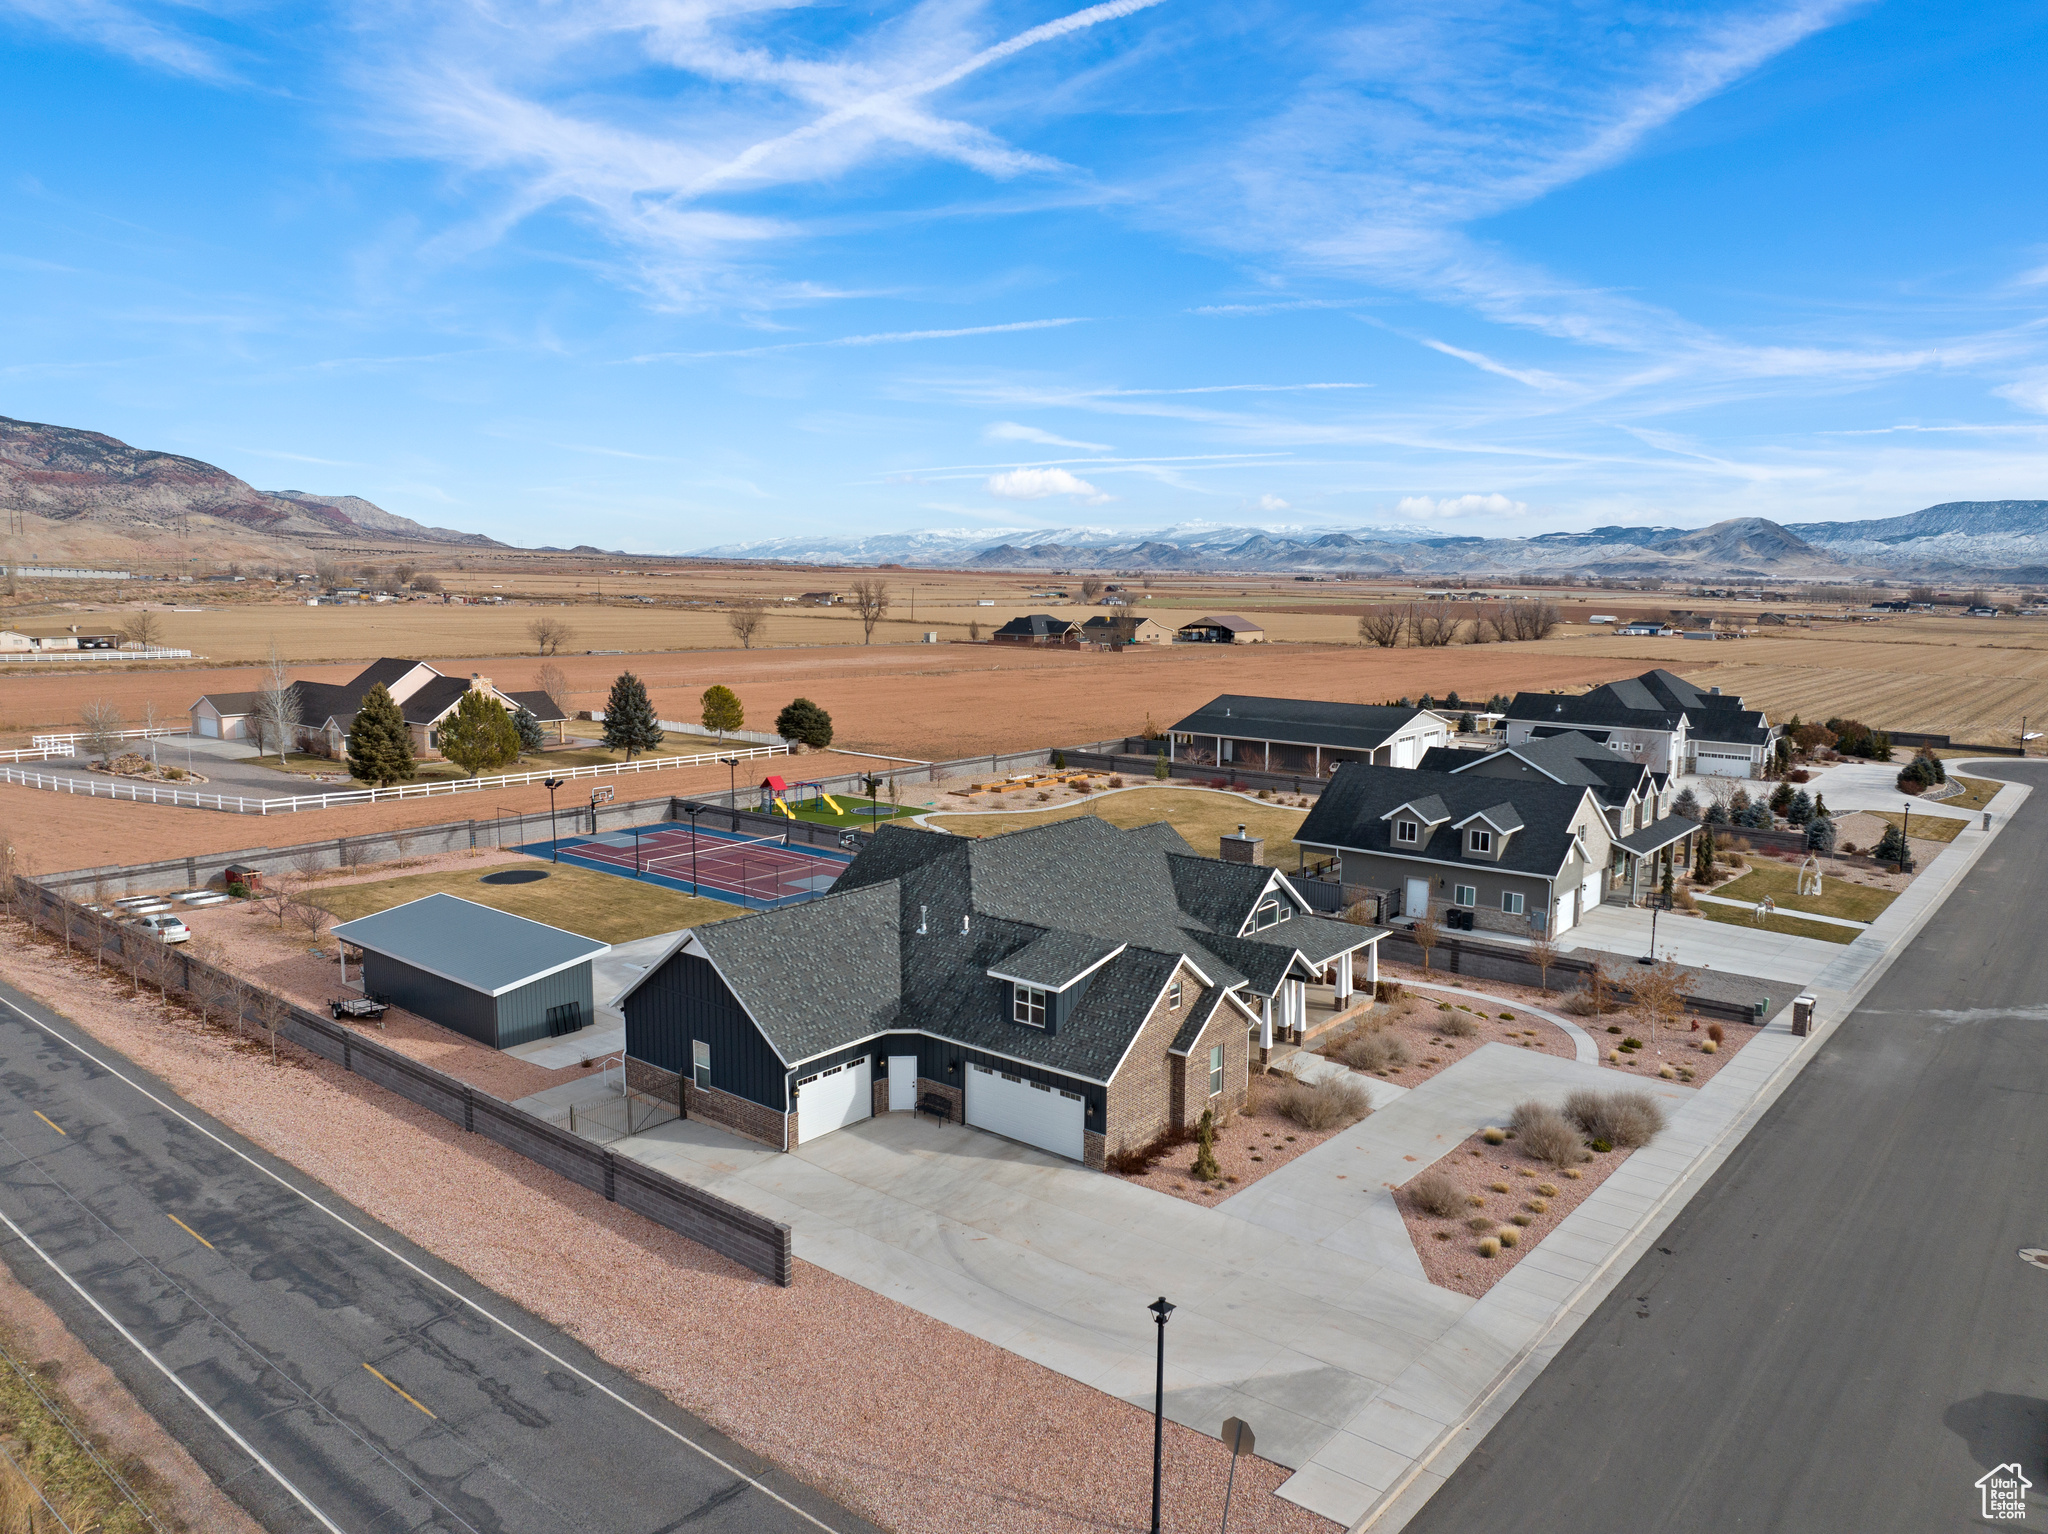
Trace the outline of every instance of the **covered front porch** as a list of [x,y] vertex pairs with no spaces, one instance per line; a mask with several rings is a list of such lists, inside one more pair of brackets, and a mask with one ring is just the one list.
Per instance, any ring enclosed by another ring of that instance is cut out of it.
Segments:
[[1661,891],[1667,868],[1675,878],[1682,876],[1696,855],[1696,839],[1702,829],[1699,823],[1679,815],[1670,815],[1613,842],[1605,896],[1607,903],[1641,906]]
[[1376,932],[1369,939],[1318,966],[1299,955],[1271,995],[1250,997],[1258,1017],[1257,1033],[1262,1062],[1269,1057],[1276,1044],[1305,1045],[1333,1029],[1348,1024],[1371,1007],[1379,977],[1377,947],[1385,932]]

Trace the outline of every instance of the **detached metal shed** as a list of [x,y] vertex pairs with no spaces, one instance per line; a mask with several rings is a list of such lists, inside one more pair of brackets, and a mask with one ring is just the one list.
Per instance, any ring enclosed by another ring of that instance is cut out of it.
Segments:
[[335,938],[362,950],[365,991],[492,1047],[503,1048],[573,1031],[593,1021],[592,961],[611,950],[607,944],[441,892],[332,928]]

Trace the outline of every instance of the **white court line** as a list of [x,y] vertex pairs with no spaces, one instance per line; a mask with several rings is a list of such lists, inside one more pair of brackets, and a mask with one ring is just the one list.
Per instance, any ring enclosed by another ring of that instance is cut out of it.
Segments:
[[[832,1527],[703,1446],[698,1444],[497,1316],[243,1152],[92,1053],[3,997],[0,1005],[96,1065],[323,1214],[487,1320],[723,1470],[826,1534],[838,1534]],[[344,1534],[258,1454],[208,1406],[104,1310],[91,1296],[0,1211],[0,1219],[161,1371],[334,1534]]]

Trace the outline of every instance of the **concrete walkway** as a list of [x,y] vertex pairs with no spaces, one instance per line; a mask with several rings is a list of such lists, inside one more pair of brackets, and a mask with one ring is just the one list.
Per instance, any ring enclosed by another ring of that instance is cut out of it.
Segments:
[[[1774,915],[1862,931],[1868,927],[1867,923],[1788,908],[1781,908],[1774,910]],[[1734,900],[1724,897],[1695,893],[1695,901],[1753,912],[1757,902]],[[1760,926],[1757,930],[1769,930]]]
[[1543,1019],[1564,1031],[1573,1041],[1576,1061],[1591,1064],[1598,1064],[1599,1044],[1578,1024],[1555,1012],[1536,1007],[1512,998],[1492,995],[1475,986],[1446,985],[1405,979],[1401,982],[1407,989],[1437,992],[1449,996],[1485,999],[1507,1008]]
[[[1681,965],[1712,968],[1727,973],[1763,976],[1801,987],[1839,956],[1842,945],[1751,926],[1712,922],[1703,918],[1661,913],[1656,920],[1656,956],[1672,954]],[[1652,913],[1648,910],[1603,905],[1590,913],[1561,939],[1575,949],[1591,949],[1626,955],[1651,952]]]

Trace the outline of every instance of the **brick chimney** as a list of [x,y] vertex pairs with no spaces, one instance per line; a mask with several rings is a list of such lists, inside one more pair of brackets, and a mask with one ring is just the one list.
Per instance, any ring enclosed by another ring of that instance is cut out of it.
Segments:
[[1225,835],[1219,838],[1221,860],[1237,863],[1259,865],[1263,863],[1263,838],[1247,836],[1245,824],[1240,824],[1235,835]]
[[493,689],[493,684],[491,678],[473,672],[470,684],[471,690],[488,691]]

